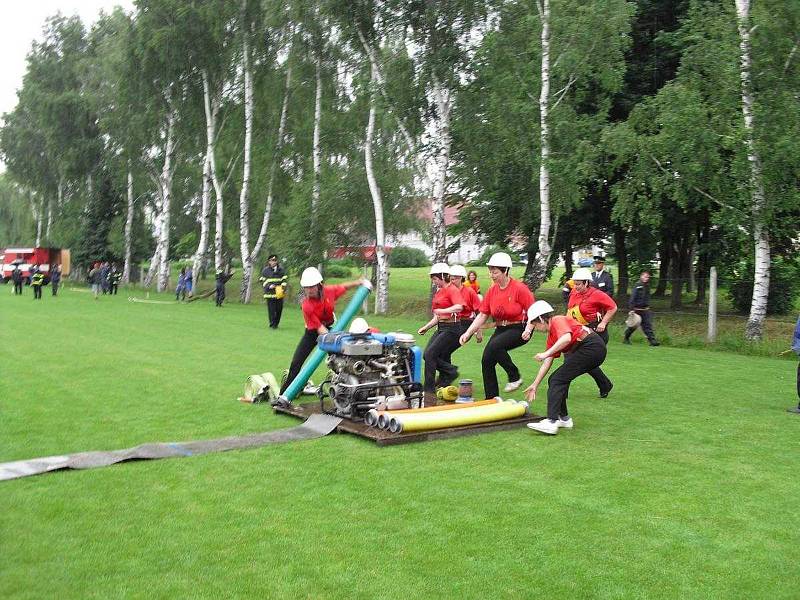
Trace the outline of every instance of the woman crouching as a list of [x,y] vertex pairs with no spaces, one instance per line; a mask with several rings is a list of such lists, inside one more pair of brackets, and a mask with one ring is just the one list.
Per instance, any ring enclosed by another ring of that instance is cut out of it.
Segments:
[[551,436],[557,434],[559,428],[573,428],[573,422],[568,413],[567,400],[570,385],[572,381],[581,375],[599,367],[605,361],[607,350],[605,344],[598,334],[569,317],[553,314],[553,307],[545,301],[536,301],[528,310],[528,323],[523,333],[523,338],[529,339],[534,331],[547,332],[546,351],[535,355],[535,359],[542,364],[534,381],[525,391],[526,398],[531,402],[535,400],[538,387],[550,369],[554,359],[565,353],[564,363],[548,378],[548,391],[547,418],[537,423],[528,423],[529,428]]

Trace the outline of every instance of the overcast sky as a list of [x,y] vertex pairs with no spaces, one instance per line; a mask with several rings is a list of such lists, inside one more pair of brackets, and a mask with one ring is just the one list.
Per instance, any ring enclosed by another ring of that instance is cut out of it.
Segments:
[[25,59],[34,39],[40,40],[42,36],[42,28],[46,19],[60,11],[65,16],[79,15],[84,22],[87,28],[96,20],[101,9],[110,12],[113,7],[118,5],[131,12],[133,8],[133,0],[0,0],[0,55],[2,62],[0,69],[0,114],[10,112],[16,105],[16,91],[21,87],[26,65]]

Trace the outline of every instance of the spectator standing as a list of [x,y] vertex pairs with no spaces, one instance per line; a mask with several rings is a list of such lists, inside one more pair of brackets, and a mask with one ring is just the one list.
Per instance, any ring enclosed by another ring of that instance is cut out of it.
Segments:
[[464,286],[470,288],[474,290],[476,294],[480,295],[480,285],[477,279],[477,274],[474,270],[470,270],[467,274],[466,280],[464,282]]
[[14,295],[22,295],[22,289],[23,279],[22,272],[18,264],[16,264],[12,272],[11,277],[14,287]]
[[225,286],[228,280],[235,274],[235,269],[226,274],[223,270],[217,270],[215,282],[216,302],[216,307],[222,307],[226,295]]
[[[629,300],[629,310],[641,318],[640,325],[651,346],[659,346],[660,344],[656,339],[652,326],[652,316],[650,306],[650,295],[649,286],[650,274],[647,270],[641,273],[639,281],[634,287]],[[624,334],[624,344],[630,344],[630,338],[637,328],[628,326]]]
[[45,274],[40,270],[39,265],[34,265],[31,274],[31,286],[34,292],[34,299],[42,299],[42,289],[41,289],[44,284]]
[[176,289],[176,301],[185,299],[186,268],[184,266],[180,271],[178,278]]
[[88,280],[91,286],[91,289],[95,299],[98,299],[101,289],[101,264],[98,262],[93,265],[93,266],[88,275]]
[[279,263],[277,255],[273,254],[268,257],[268,263],[262,270],[260,280],[262,284],[264,292],[264,297],[267,302],[267,309],[270,328],[277,329],[280,323],[284,301],[285,289],[287,285],[287,276],[283,268]]
[[110,295],[117,295],[117,290],[122,278],[122,274],[117,268],[116,264],[112,264],[109,275]]
[[192,296],[193,290],[193,273],[192,268],[193,267],[189,266],[186,271],[185,282],[184,280],[185,295]]
[[62,267],[60,263],[52,266],[50,273],[50,281],[52,296],[57,296],[57,293],[60,283],[62,271]]
[[610,272],[605,270],[605,257],[601,255],[594,256],[594,272],[592,272],[592,279],[591,283],[592,287],[596,288],[605,293],[610,297],[613,298],[614,288],[613,277]]
[[100,268],[100,283],[102,292],[105,296],[110,290],[110,267],[108,261],[103,262]]
[[[798,356],[800,359],[800,319],[799,317],[794,331],[792,344],[791,348]],[[788,412],[800,413],[800,362],[798,362],[797,373],[797,392],[799,400],[797,407],[790,408]]]

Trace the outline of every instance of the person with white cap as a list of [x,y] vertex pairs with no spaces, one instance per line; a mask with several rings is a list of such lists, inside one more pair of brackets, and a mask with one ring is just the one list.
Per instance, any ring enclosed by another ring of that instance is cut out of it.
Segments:
[[301,273],[300,284],[305,296],[301,306],[305,325],[305,331],[294,353],[287,377],[280,389],[280,394],[286,390],[300,371],[306,359],[316,346],[318,336],[327,333],[335,321],[334,312],[335,302],[349,289],[363,285],[371,287],[370,281],[360,280],[348,282],[338,285],[323,285],[323,276],[316,267],[308,267]]
[[518,368],[509,355],[509,350],[522,346],[528,341],[522,337],[528,307],[535,301],[535,297],[525,284],[510,277],[512,262],[511,258],[505,251],[492,254],[487,264],[492,282],[481,303],[478,314],[473,322],[460,338],[460,344],[466,344],[474,333],[478,331],[491,316],[495,322],[496,330],[484,349],[482,360],[482,372],[485,398],[489,399],[500,396],[496,370],[498,364],[505,370],[509,381],[503,391],[510,392],[519,388],[522,383],[522,377]]
[[[572,278],[575,284],[569,295],[567,306],[567,314],[581,324],[587,326],[597,333],[606,345],[609,339],[607,327],[617,310],[617,305],[611,297],[599,289],[593,286],[591,282],[592,274],[587,268],[577,268],[574,273]],[[599,370],[591,371],[590,374],[597,384],[601,398],[606,398],[612,389],[604,387],[607,379]]]
[[[459,315],[464,310],[464,301],[460,292],[450,281],[450,267],[445,263],[435,263],[431,268],[429,273],[432,283],[437,289],[432,299],[432,319],[417,330],[419,335],[423,335],[436,325],[437,329],[424,350],[424,404],[429,405],[436,404],[436,387],[447,387],[458,377],[458,369],[450,362],[453,351],[459,347],[459,337],[461,330]],[[440,375],[437,382],[436,376],[437,370]]]
[[[600,367],[604,361],[607,353],[606,345],[595,332],[568,316],[554,314],[553,306],[544,301],[537,301],[527,311],[528,322],[522,335],[529,340],[534,331],[547,332],[546,351],[535,354],[535,359],[542,363],[534,381],[525,391],[526,399],[531,402],[535,400],[539,385],[549,371],[554,360],[564,353],[564,363],[548,378],[547,405],[547,418],[537,423],[529,423],[528,428],[549,435],[557,434],[560,428],[573,428],[573,421],[568,412],[567,399],[571,382],[581,375],[596,369],[602,374]],[[604,374],[604,387],[609,389],[613,386]]]
[[[467,272],[463,265],[452,265],[450,268],[450,278],[451,284],[459,290],[464,301],[464,308],[459,315],[461,325],[462,333],[466,331],[472,323],[476,315],[479,311],[481,301],[477,293],[473,287],[467,285]],[[479,343],[482,341],[482,330],[478,330],[476,335]]]

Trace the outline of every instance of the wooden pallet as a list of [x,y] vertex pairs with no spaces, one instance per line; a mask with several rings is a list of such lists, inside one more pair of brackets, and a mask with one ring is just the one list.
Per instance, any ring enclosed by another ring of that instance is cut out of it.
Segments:
[[[518,428],[529,422],[540,421],[543,417],[532,414],[527,414],[517,418],[491,422],[425,431],[393,433],[389,431],[369,426],[362,422],[344,419],[336,431],[355,435],[373,441],[379,446],[385,446],[450,438],[489,432],[506,430]],[[301,404],[294,403],[289,406],[275,406],[274,411],[305,420],[311,415],[322,412],[319,401],[314,401]]]

